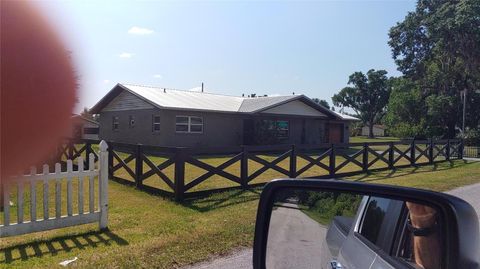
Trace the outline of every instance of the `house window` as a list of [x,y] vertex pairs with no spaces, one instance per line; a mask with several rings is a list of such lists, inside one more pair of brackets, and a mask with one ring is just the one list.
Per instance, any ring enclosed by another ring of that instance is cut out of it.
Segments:
[[113,116],[112,121],[112,129],[114,130],[118,130],[119,128],[119,117],[117,116]]
[[135,117],[131,115],[129,117],[129,127],[132,128],[135,126]]
[[160,116],[156,115],[155,114],[152,118],[152,131],[155,132],[159,132],[160,130]]
[[287,120],[263,120],[262,119],[260,128],[265,132],[277,138],[281,139],[288,138],[289,136],[289,121]]
[[276,123],[277,137],[280,138],[288,138],[289,136],[289,121],[283,120],[277,120]]
[[202,117],[190,116],[177,116],[176,119],[176,132],[179,133],[203,133],[203,119]]

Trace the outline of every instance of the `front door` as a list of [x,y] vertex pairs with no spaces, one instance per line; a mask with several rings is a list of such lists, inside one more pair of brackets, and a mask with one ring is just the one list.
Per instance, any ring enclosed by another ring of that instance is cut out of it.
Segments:
[[339,143],[343,143],[343,124],[339,123],[330,123],[327,125],[328,137],[327,135],[328,141],[328,143],[333,143],[335,144]]

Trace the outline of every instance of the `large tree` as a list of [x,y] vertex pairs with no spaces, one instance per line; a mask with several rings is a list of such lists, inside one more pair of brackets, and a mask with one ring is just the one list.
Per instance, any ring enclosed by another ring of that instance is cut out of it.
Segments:
[[427,127],[427,109],[424,98],[419,87],[408,79],[401,77],[399,78],[391,79],[392,87],[392,91],[390,95],[387,112],[383,122],[386,124],[390,134],[396,137],[409,138],[424,138],[431,135]]
[[337,94],[332,97],[332,100],[335,106],[348,107],[354,110],[360,120],[369,127],[369,137],[374,137],[373,132],[373,125],[381,120],[384,114],[391,90],[389,79],[385,70],[377,70],[371,69],[365,74],[361,72],[356,72],[349,76],[348,86],[344,88]]
[[[461,126],[461,117],[462,107],[460,95],[462,91],[468,90],[467,109],[470,113],[467,119],[467,124],[474,128],[478,127],[480,116],[480,107],[476,106],[480,96],[475,90],[480,88],[480,1],[476,0],[449,1],[431,0],[418,0],[415,11],[409,13],[402,22],[391,28],[389,44],[392,49],[393,57],[399,69],[418,89],[421,99],[426,107],[429,118],[426,124],[433,133],[449,138],[455,137],[455,128]],[[406,123],[400,121],[399,124]]]

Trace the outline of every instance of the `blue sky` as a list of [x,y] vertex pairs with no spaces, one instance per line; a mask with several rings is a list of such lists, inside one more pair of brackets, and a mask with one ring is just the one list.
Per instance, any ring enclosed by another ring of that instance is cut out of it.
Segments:
[[331,104],[331,96],[346,85],[350,74],[356,71],[366,72],[370,69],[385,69],[393,76],[398,75],[387,43],[389,29],[415,7],[415,1],[272,2],[151,2],[68,1],[64,2],[41,2],[37,4],[48,16],[61,34],[72,54],[79,78],[80,89],[78,110],[85,106],[91,107],[118,82],[124,82],[180,89],[188,89],[199,87],[203,81],[208,92],[236,95],[253,93],[275,95],[302,94],[327,100]]

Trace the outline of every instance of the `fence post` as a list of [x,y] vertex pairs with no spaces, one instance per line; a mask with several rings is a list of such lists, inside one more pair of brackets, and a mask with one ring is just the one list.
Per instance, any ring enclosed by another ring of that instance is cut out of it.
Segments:
[[363,148],[362,165],[363,166],[362,168],[363,172],[367,172],[368,170],[368,144],[366,143],[363,144]]
[[330,177],[334,177],[335,176],[335,172],[336,162],[335,164],[336,159],[335,144],[331,144],[331,150],[329,158],[329,173]]
[[458,147],[458,159],[463,159],[464,149],[464,140],[462,139],[461,138],[460,143]]
[[296,162],[297,164],[296,153],[296,148],[294,144],[292,144],[291,147],[290,161],[289,172],[289,177],[292,178],[296,178],[297,175],[296,174],[297,167]]
[[143,153],[141,144],[137,144],[136,149],[136,154],[135,159],[136,157],[135,166],[135,184],[137,188],[142,186],[143,184],[143,156],[142,158]]
[[434,159],[433,156],[434,143],[432,138],[430,138],[429,145],[429,149],[428,153],[429,157],[429,163],[432,164],[433,164]]
[[86,155],[84,161],[85,159],[85,169],[88,170],[89,168],[89,160],[88,162],[90,154],[92,151],[91,147],[91,143],[90,142],[86,142],[85,148],[86,146],[85,153]]
[[242,146],[242,156],[240,166],[241,164],[240,178],[241,176],[241,185],[243,189],[247,189],[248,187],[248,151],[246,147],[247,146]]
[[185,153],[183,149],[182,148],[178,148],[176,149],[175,158],[175,172],[174,179],[175,177],[174,188],[175,186],[174,192],[175,200],[178,202],[183,200],[184,192],[185,167]]
[[447,139],[447,143],[445,151],[445,153],[446,157],[445,155],[446,160],[450,160],[450,139]]
[[416,151],[415,147],[416,143],[415,145],[415,139],[413,139],[411,144],[410,151],[410,162],[412,166],[415,165],[415,151]]
[[108,145],[103,139],[100,143],[99,162],[99,206],[100,212],[99,229],[106,229],[108,225],[108,173],[109,169],[108,168],[109,152],[107,151]]
[[73,157],[74,153],[73,152],[75,144],[74,145],[73,140],[69,140],[67,146],[68,144],[68,158],[66,159],[69,159],[73,161]]
[[113,146],[111,142],[110,144],[108,144],[108,177],[109,179],[113,179],[114,178],[113,163],[113,158],[114,160],[113,153]]
[[395,143],[391,142],[389,144],[389,152],[388,163],[389,169],[394,169],[394,144]]

